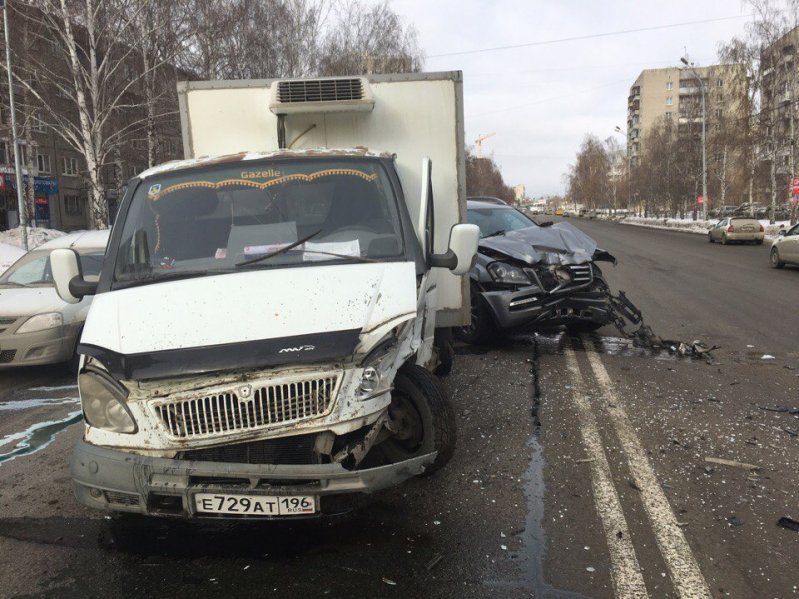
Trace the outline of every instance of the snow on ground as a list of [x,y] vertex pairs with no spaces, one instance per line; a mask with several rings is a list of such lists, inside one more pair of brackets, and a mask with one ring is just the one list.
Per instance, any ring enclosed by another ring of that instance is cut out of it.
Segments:
[[[0,231],[0,275],[20,257],[26,252],[22,248],[22,235],[20,227],[5,231]],[[66,234],[59,230],[43,228],[28,228],[28,248],[32,249],[46,242]]]
[[[32,249],[48,241],[62,236],[67,233],[59,230],[43,228],[28,228],[28,248]],[[22,247],[22,237],[21,228],[17,227],[6,231],[0,231],[0,243],[10,244],[18,247]]]
[[[623,224],[643,227],[674,230],[706,235],[709,229],[717,223],[719,219],[699,220],[672,218],[662,218],[648,217],[628,216],[618,221]],[[770,241],[777,237],[780,229],[786,229],[790,227],[790,221],[777,221],[774,225],[770,225],[768,219],[762,219],[758,221],[763,225],[765,232],[765,237],[766,241]]]
[[20,257],[25,254],[25,251],[16,246],[4,243],[0,243],[0,275]]

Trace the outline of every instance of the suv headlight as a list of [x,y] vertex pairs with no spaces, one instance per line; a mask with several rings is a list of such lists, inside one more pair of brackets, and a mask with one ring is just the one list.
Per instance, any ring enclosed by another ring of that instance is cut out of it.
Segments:
[[509,264],[501,262],[494,262],[488,265],[487,270],[494,281],[498,283],[515,284],[530,284],[531,282],[527,274],[519,267]]
[[126,404],[127,391],[103,373],[94,369],[87,369],[80,373],[78,379],[80,396],[85,420],[92,427],[112,432],[131,434],[137,431],[136,423]]
[[16,332],[17,334],[30,333],[62,326],[63,322],[63,318],[61,314],[57,312],[46,313],[33,316],[20,326]]

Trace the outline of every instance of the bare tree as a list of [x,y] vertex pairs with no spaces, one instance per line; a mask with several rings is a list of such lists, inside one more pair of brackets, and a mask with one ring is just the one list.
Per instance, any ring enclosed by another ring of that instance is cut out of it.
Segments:
[[571,201],[575,204],[579,204],[591,208],[595,208],[607,206],[611,197],[611,184],[610,179],[611,161],[604,145],[596,136],[587,134],[577,154],[575,165],[570,166],[568,177],[568,194]]
[[[108,212],[102,170],[112,159],[115,149],[129,140],[132,134],[146,123],[146,111],[140,88],[147,74],[164,66],[164,58],[156,58],[147,71],[138,67],[141,46],[134,43],[138,16],[156,0],[85,0],[78,2],[63,0],[36,0],[29,5],[17,7],[18,16],[27,22],[31,35],[37,37],[42,47],[48,47],[53,51],[42,54],[28,53],[17,58],[23,68],[17,79],[48,117],[48,126],[84,157],[87,167],[83,175],[89,187],[89,223],[97,229],[108,225]],[[160,23],[151,23],[151,30],[160,27]],[[53,94],[59,98],[59,102],[50,102]]]
[[513,188],[506,184],[499,168],[495,161],[490,157],[477,158],[469,147],[466,152],[465,166],[466,176],[466,188],[468,196],[486,196],[497,197],[510,204],[515,202],[515,193]]
[[351,75],[393,72],[416,72],[421,70],[423,62],[415,28],[404,23],[399,15],[393,11],[386,0],[364,10],[362,4],[354,0],[342,0],[334,9],[335,25],[328,28],[328,33],[322,45],[319,71],[320,75]]

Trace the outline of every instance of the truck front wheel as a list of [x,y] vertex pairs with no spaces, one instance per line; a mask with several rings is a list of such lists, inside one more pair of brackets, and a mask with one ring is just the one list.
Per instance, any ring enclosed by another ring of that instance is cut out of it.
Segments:
[[394,434],[379,445],[388,461],[395,463],[437,451],[436,460],[426,469],[426,475],[439,470],[451,459],[456,445],[456,421],[450,400],[439,379],[423,367],[413,364],[406,364],[398,372],[395,379],[389,413]]

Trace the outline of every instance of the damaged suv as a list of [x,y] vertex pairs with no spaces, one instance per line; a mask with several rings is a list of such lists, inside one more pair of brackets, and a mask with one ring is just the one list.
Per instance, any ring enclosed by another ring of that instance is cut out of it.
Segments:
[[470,343],[481,343],[489,340],[499,331],[530,325],[540,329],[564,325],[572,332],[593,331],[613,321],[613,313],[609,288],[596,261],[617,262],[608,252],[597,248],[596,242],[577,228],[567,223],[545,223],[540,225],[512,207],[471,199],[468,203],[468,221],[481,229],[477,262],[471,272],[471,324],[456,330],[458,338]]

